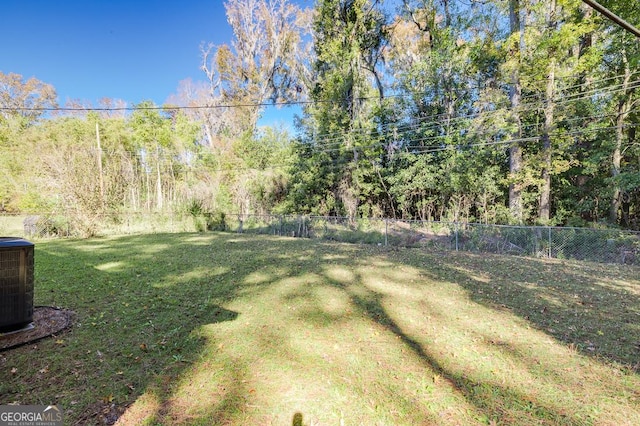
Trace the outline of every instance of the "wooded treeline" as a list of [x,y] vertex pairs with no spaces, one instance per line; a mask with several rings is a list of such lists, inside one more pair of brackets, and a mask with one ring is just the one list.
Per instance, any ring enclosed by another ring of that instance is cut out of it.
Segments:
[[[256,213],[289,213],[504,223],[589,225],[599,223],[640,230],[640,142],[636,136],[640,74],[640,41],[578,0],[317,0],[313,9],[302,9],[288,0],[229,0],[225,5],[235,38],[226,46],[202,46],[203,82],[184,81],[163,107],[147,102],[129,107],[122,101],[104,99],[96,106],[70,102],[60,109],[52,86],[11,73],[0,73],[0,207],[6,211],[57,211],[76,214],[88,226],[103,213],[145,211]],[[300,107],[296,138],[284,129],[257,127],[264,106],[272,102]],[[599,2],[632,23],[640,24],[640,4],[613,0]]]

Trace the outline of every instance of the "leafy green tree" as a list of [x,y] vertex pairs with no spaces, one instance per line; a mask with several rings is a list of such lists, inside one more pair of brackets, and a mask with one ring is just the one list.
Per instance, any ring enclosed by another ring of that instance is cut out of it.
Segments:
[[[346,214],[352,217],[357,215],[362,202],[368,203],[376,193],[379,180],[375,171],[382,152],[382,144],[377,136],[380,130],[375,119],[377,108],[384,96],[379,67],[381,63],[382,50],[386,42],[385,15],[370,0],[323,0],[318,3],[313,26],[316,59],[312,69],[316,79],[310,96],[314,102],[306,106],[302,125],[306,135],[300,148],[299,154],[304,165],[294,175],[294,199],[302,194],[309,199],[304,208],[324,214]],[[317,171],[315,178],[311,178],[312,171]]]
[[[171,119],[151,102],[143,102],[137,106],[129,122],[132,132],[132,138],[135,149],[135,155],[139,157],[140,165],[144,171],[146,194],[146,209],[154,207],[158,210],[162,210],[165,204],[166,186],[174,184],[175,180],[174,170],[171,169],[172,162],[170,160],[174,153],[174,136]],[[151,174],[155,175],[155,185],[151,184]],[[155,186],[155,196],[152,196],[152,186]]]
[[22,145],[22,135],[27,128],[35,123],[45,113],[45,109],[56,107],[56,93],[54,87],[33,77],[26,80],[19,74],[0,72],[0,167],[3,172],[0,176],[0,210],[15,210],[20,208],[28,194],[32,194],[28,198],[35,199],[37,193],[32,189],[24,190],[30,186],[24,177],[33,164],[29,165],[29,153]]
[[[640,207],[638,200],[640,193],[637,176],[640,170],[637,159],[638,147],[635,138],[636,130],[635,125],[638,115],[634,107],[638,103],[637,82],[637,74],[640,70],[640,47],[636,37],[620,27],[603,18],[600,29],[611,34],[604,41],[604,67],[605,75],[613,75],[612,80],[617,85],[617,89],[610,98],[610,110],[614,118],[614,138],[610,147],[610,167],[608,183],[611,190],[608,218],[611,223],[629,226],[634,222],[637,228],[640,214]],[[640,25],[640,8],[633,2],[609,0],[601,3],[606,7],[636,26]]]

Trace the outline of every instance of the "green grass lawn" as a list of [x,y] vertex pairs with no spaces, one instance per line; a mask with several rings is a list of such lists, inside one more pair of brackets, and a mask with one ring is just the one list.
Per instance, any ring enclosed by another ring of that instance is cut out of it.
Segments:
[[499,256],[340,244],[300,239],[224,234],[168,234],[38,242],[36,246],[36,304],[60,306],[77,312],[75,326],[58,336],[0,353],[0,404],[61,404],[69,424],[102,424],[145,425],[251,425],[442,425],[495,424],[638,425],[640,416],[640,268],[634,267]]

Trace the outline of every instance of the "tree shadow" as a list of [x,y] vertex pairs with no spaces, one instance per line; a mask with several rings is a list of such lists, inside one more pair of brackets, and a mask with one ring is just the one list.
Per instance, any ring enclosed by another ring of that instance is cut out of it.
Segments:
[[[492,421],[507,422],[517,424],[524,424],[539,419],[555,424],[580,425],[584,422],[573,420],[568,416],[538,401],[526,394],[509,388],[485,381],[474,380],[463,373],[456,372],[445,367],[441,361],[424,348],[422,344],[405,333],[402,329],[388,314],[381,301],[382,296],[374,291],[366,294],[351,294],[351,298],[372,321],[383,326],[400,339],[400,341],[413,351],[426,365],[445,380],[479,410],[485,416]],[[511,416],[516,416],[516,418],[508,419],[507,412]],[[523,403],[527,405],[526,410],[523,409]]]
[[298,412],[296,412],[293,417],[292,420],[292,426],[304,426],[303,417],[302,413]]
[[[18,384],[60,356],[76,361],[57,372],[53,384],[64,389],[39,395],[68,407],[72,420],[97,420],[84,414],[115,402],[125,407],[143,397],[151,400],[140,413],[145,421],[188,423],[205,417],[224,424],[242,421],[234,414],[242,411],[247,399],[246,374],[250,366],[225,364],[228,374],[224,387],[197,414],[198,418],[189,418],[175,398],[194,363],[201,362],[207,351],[221,343],[194,332],[205,326],[236,321],[240,314],[224,306],[241,297],[271,292],[275,283],[294,277],[314,275],[322,279],[318,286],[329,286],[344,294],[363,316],[392,333],[406,347],[482,412],[494,419],[502,419],[501,407],[508,407],[524,419],[552,419],[563,424],[579,424],[552,407],[510,387],[471,377],[447,366],[440,357],[404,329],[385,308],[383,294],[367,287],[365,280],[357,274],[343,279],[327,272],[331,266],[348,270],[366,268],[370,255],[380,256],[391,266],[409,266],[434,279],[456,283],[468,292],[470,299],[492,310],[509,310],[550,335],[566,342],[578,342],[589,327],[572,329],[580,323],[562,324],[562,320],[577,316],[586,323],[597,321],[603,334],[592,340],[598,351],[576,346],[584,354],[624,362],[633,358],[633,351],[621,351],[613,346],[624,334],[633,335],[633,324],[619,322],[633,319],[640,311],[638,296],[623,287],[633,271],[617,270],[620,280],[605,280],[606,271],[590,265],[580,273],[541,261],[453,254],[445,258],[414,250],[388,252],[383,249],[313,242],[296,239],[259,237],[229,234],[210,235],[172,234],[61,242],[36,246],[37,302],[62,306],[77,311],[81,325],[71,331],[59,348],[53,340],[41,346],[38,361],[28,366],[28,349],[15,355],[26,359],[15,376],[0,372],[0,392],[3,404],[37,389],[34,383]],[[91,382],[105,375],[114,379],[101,390],[104,401],[77,400],[78,389],[91,388]],[[345,320],[344,314],[309,311],[298,314],[311,324],[327,326]],[[314,304],[310,286],[288,290],[281,300],[294,304],[306,300]],[[554,283],[559,267],[569,282]],[[268,340],[281,338],[276,331],[263,337]],[[577,308],[570,303],[577,293],[581,297]],[[610,303],[620,307],[610,311],[600,303]],[[502,347],[516,356],[517,348]],[[629,312],[615,319],[621,308]],[[425,422],[438,422],[425,414]],[[577,292],[587,284],[589,292]],[[71,381],[63,377],[85,376]],[[39,268],[38,259],[49,268]],[[615,336],[604,334],[611,329]]]
[[[471,299],[497,314],[507,310],[518,315],[546,333],[556,337],[557,333],[544,327],[547,323],[542,322],[536,312],[550,316],[550,322],[565,335],[579,330],[570,323],[558,326],[564,316],[578,316],[583,321],[599,321],[599,328],[616,331],[615,335],[598,334],[602,341],[616,342],[634,329],[619,324],[618,309],[638,308],[638,298],[632,289],[624,288],[627,282],[634,282],[635,271],[622,265],[615,276],[619,282],[607,282],[611,271],[599,265],[587,265],[575,272],[576,265],[565,267],[555,265],[541,273],[546,262],[533,260],[523,266],[518,258],[519,275],[511,273],[513,259],[501,258],[498,266],[495,258],[490,260],[491,267],[477,268],[472,258],[466,268],[460,268],[460,259],[440,260],[426,268],[433,258],[412,251],[413,256],[400,260],[398,264],[413,265],[425,276],[435,277],[439,282],[455,282],[467,291]],[[544,401],[525,389],[517,389],[509,384],[500,385],[491,380],[473,378],[472,374],[447,366],[441,356],[429,351],[423,343],[411,337],[389,314],[383,302],[385,295],[371,288],[367,283],[370,279],[357,275],[348,285],[325,274],[325,283],[345,292],[362,314],[394,335],[431,369],[444,379],[491,421],[505,421],[517,424],[544,422],[573,425],[584,424],[584,418],[579,418],[557,406],[550,400]],[[524,353],[521,347],[495,339],[476,330],[468,330],[464,333],[475,335],[471,340],[480,338],[492,351],[501,353],[525,367],[530,377],[537,377],[541,373],[549,378],[554,377],[552,387],[559,391],[564,385],[562,379],[556,382],[560,370]],[[551,301],[543,298],[537,303],[531,303],[531,299],[538,297],[537,289],[511,280],[523,277],[539,280],[571,302],[575,297],[575,291],[587,285],[592,293],[582,292],[582,298],[591,298],[618,305],[598,311],[594,305],[579,314],[566,305],[564,311]],[[614,347],[611,353],[599,349],[596,353],[588,349],[582,353],[598,360],[624,362],[626,356],[633,360],[633,353]],[[309,321],[331,322],[341,320],[325,313],[312,312],[307,315]],[[440,315],[453,319],[453,312],[441,312]],[[461,259],[469,259],[469,255],[462,255]],[[550,285],[547,280],[559,281]],[[407,282],[409,287],[419,288]],[[570,349],[582,349],[574,345]],[[494,291],[506,288],[504,292]]]
[[[225,298],[234,297],[229,287],[210,285],[227,272],[221,269],[191,276],[197,266],[189,261],[190,235],[185,235],[184,242],[176,244],[174,236],[142,236],[74,241],[43,242],[36,245],[36,261],[35,294],[36,304],[59,306],[76,311],[76,324],[63,335],[13,351],[6,356],[16,365],[17,375],[0,373],[0,402],[22,401],[27,394],[40,393],[39,400],[53,401],[65,407],[65,415],[75,424],[111,424],[131,402],[147,391],[152,395],[160,417],[167,410],[175,384],[208,342],[192,332],[205,325],[234,321],[240,313],[222,307]],[[92,383],[100,383],[99,397],[83,398],[82,389],[94,389]],[[43,389],[39,381],[46,378],[52,390]],[[61,359],[73,360],[62,364]]]
[[639,267],[624,265],[608,265],[490,255],[460,254],[451,253],[446,261],[436,257],[437,267],[425,270],[426,274],[435,278],[455,282],[467,290],[472,300],[492,309],[507,310],[519,316],[538,329],[589,357],[622,364],[636,371],[640,366],[640,294]]

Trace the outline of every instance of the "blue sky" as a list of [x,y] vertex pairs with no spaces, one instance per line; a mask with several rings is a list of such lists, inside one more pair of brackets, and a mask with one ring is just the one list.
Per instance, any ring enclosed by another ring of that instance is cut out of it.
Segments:
[[[203,80],[204,75],[200,70],[200,44],[211,42],[215,44],[229,43],[233,34],[227,22],[223,2],[219,0],[19,0],[2,0],[0,8],[0,71],[19,73],[25,78],[33,77],[55,86],[61,106],[70,98],[94,103],[104,97],[123,99],[131,105],[147,99],[162,104],[177,88],[179,81],[188,78]],[[290,121],[292,111],[285,108],[279,110],[271,109],[264,115],[269,124]]]

